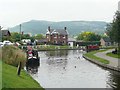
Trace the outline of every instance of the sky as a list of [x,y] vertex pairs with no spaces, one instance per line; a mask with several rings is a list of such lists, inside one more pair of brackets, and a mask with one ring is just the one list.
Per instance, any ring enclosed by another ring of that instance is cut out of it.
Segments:
[[115,13],[118,9],[118,1],[120,1],[120,0],[0,0],[0,25],[7,28],[12,27],[21,23],[26,22],[32,20],[41,20],[54,21],[58,22],[59,21],[78,21],[82,20],[89,21],[102,21],[111,22]]

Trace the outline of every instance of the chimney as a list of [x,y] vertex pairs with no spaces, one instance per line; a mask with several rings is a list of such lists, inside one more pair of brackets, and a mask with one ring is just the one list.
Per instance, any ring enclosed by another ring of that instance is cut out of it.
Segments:
[[48,26],[48,31],[50,31],[50,26]]
[[64,30],[67,30],[67,27],[64,27]]

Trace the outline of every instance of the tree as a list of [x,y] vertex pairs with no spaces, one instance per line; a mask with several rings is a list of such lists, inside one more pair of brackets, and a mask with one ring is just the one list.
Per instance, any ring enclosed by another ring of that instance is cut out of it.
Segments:
[[96,34],[93,32],[84,32],[80,34],[79,34],[77,38],[77,40],[90,41],[99,41],[101,37],[100,35]]
[[4,36],[2,37],[2,41],[7,40],[11,41],[12,42],[19,41],[20,40],[20,36],[17,32],[13,32],[12,31],[11,36]]
[[12,32],[11,35],[11,37],[14,43],[15,42],[20,41],[20,34],[16,32]]
[[34,42],[35,40],[35,38],[34,37],[30,37],[31,42]]
[[108,26],[107,24],[107,30],[106,28],[108,36],[115,42],[118,43],[118,47],[120,52],[120,12],[118,11],[117,11],[114,16],[114,18],[112,22],[112,24],[111,22]]
[[[4,36],[2,37],[2,41],[7,40],[12,41],[10,42],[15,42],[20,41],[20,33],[16,32],[12,32],[11,34],[12,35],[8,37]],[[31,39],[30,35],[28,34],[24,34],[22,35],[21,33],[21,39]]]
[[41,34],[38,34],[33,37],[36,39],[43,39],[45,37]]
[[24,34],[20,36],[22,36],[22,39],[30,39],[30,35],[28,34]]

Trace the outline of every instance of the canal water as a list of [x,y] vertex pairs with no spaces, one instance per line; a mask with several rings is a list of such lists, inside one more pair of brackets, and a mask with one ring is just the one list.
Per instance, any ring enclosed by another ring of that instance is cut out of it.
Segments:
[[[43,88],[119,88],[119,90],[120,90],[120,73],[114,71],[106,70],[105,69],[98,66],[84,59],[82,56],[84,52],[80,50],[60,50],[56,51],[43,51],[39,52],[40,62],[40,64],[34,64],[36,65],[32,67],[31,68],[30,66],[28,71],[35,80],[38,81]],[[39,65],[40,66],[35,66],[37,65]]]

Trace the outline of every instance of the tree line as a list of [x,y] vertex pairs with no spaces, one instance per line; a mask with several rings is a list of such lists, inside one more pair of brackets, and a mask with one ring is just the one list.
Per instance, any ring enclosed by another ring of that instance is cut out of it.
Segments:
[[21,34],[17,32],[11,32],[11,36],[9,37],[4,36],[2,37],[2,41],[7,40],[11,41],[12,42],[20,42],[20,38],[21,40],[24,39],[30,39],[33,43],[35,39],[42,39],[46,37],[42,34],[37,34],[33,36],[31,36],[28,34]]
[[120,52],[120,12],[118,11],[117,11],[114,16],[113,21],[109,24],[107,25],[107,29],[106,30],[107,34],[114,43],[115,41],[118,45],[118,49]]

